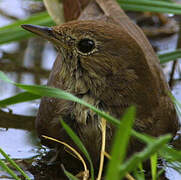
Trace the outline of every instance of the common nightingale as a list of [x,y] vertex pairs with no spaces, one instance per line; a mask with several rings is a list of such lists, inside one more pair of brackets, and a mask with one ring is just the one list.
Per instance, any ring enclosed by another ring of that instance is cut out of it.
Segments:
[[[168,94],[170,91],[165,79],[157,57],[152,49],[147,52],[138,45],[135,38],[123,28],[115,24],[96,20],[89,20],[85,21],[74,21],[50,28],[32,25],[22,25],[23,28],[36,34],[52,42],[56,47],[58,52],[58,56],[54,64],[48,80],[48,86],[59,88],[73,94],[85,101],[119,119],[121,118],[126,108],[132,105],[136,106],[137,113],[134,128],[137,131],[146,133],[153,136],[157,136],[168,133],[175,135],[178,128],[178,118],[173,104]],[[39,135],[42,141],[45,145],[54,146],[53,142],[48,141],[41,137],[41,135],[46,135],[66,142],[72,145],[72,142],[60,124],[60,118],[64,120],[78,135],[88,151],[93,161],[95,167],[98,167],[101,144],[101,119],[96,113],[85,107],[77,103],[61,99],[47,97],[43,97],[41,102],[36,120],[36,127]],[[111,143],[115,130],[112,124],[107,123],[106,147],[106,151],[110,153]],[[69,162],[71,165],[79,160],[73,158],[59,145],[60,156],[63,163]],[[132,153],[141,149],[142,145],[136,139],[131,139],[128,153]]]

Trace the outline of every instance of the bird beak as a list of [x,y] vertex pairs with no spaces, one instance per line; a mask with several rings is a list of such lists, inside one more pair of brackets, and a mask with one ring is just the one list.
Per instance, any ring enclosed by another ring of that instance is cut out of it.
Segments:
[[43,26],[33,25],[27,24],[21,25],[22,29],[23,27],[24,29],[36,34],[48,40],[53,41],[51,40],[56,39],[53,33],[53,32],[52,28]]

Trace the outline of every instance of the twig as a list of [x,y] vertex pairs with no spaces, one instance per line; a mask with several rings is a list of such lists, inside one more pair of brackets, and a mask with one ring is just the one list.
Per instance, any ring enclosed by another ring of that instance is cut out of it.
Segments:
[[0,62],[0,70],[6,72],[17,72],[26,73],[39,74],[40,77],[43,77],[48,78],[50,71],[48,70],[40,69],[36,69],[33,67],[34,68],[28,67],[29,68],[21,66],[20,66],[16,64],[16,65],[13,63],[4,63]]
[[178,61],[176,60],[177,61],[173,61],[172,68],[170,75],[169,83],[170,89],[173,89],[174,81],[173,82],[174,78],[174,75],[175,71]]
[[111,156],[106,152],[104,152],[104,155],[109,159],[111,159]]
[[35,117],[31,116],[18,115],[6,112],[5,112],[0,109],[0,127],[7,128],[11,128],[27,130],[31,131],[35,129]]
[[0,15],[1,15],[9,19],[16,20],[18,20],[18,18],[9,14],[3,10],[1,8],[0,10]]
[[[173,78],[174,80],[174,75],[176,68],[176,67],[178,63],[176,62],[179,60],[177,60],[173,62],[172,66],[172,70],[170,75],[169,84],[169,85],[172,90],[174,84],[173,81],[174,83]],[[177,43],[177,48],[181,48],[181,23],[179,23],[179,35]],[[180,16],[179,19],[181,18]]]

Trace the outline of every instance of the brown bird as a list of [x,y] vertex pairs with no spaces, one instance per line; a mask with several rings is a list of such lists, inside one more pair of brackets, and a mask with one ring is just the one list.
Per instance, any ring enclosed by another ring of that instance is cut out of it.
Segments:
[[[96,20],[90,20],[88,21],[73,21],[59,26],[51,27],[53,28],[30,25],[22,25],[23,28],[36,34],[52,42],[56,47],[58,51],[58,55],[51,72],[48,82],[48,86],[59,88],[71,93],[80,98],[115,117],[120,119],[125,109],[131,105],[135,105],[137,109],[137,114],[134,126],[135,130],[146,133],[153,136],[157,136],[168,133],[175,135],[178,128],[178,120],[174,106],[168,94],[170,92],[162,71],[157,57],[150,45],[148,49],[143,49],[138,43],[136,38],[129,32],[117,25]],[[71,140],[61,126],[59,121],[60,117],[76,132],[84,144],[91,156],[95,167],[98,167],[101,144],[101,140],[100,117],[95,113],[89,109],[77,103],[60,99],[44,97],[42,98],[38,114],[36,120],[36,126],[38,133],[44,144],[52,145],[48,142],[44,140],[40,135],[45,135],[59,139],[71,144]],[[114,128],[111,124],[107,124],[106,151],[110,152],[112,137],[114,133]],[[63,147],[59,147],[60,155],[64,164],[70,163],[73,167],[73,158],[65,151]],[[130,141],[129,154],[139,150],[141,145],[135,140]],[[146,42],[145,47],[148,43],[148,40],[142,40]],[[77,160],[74,159],[76,165]]]

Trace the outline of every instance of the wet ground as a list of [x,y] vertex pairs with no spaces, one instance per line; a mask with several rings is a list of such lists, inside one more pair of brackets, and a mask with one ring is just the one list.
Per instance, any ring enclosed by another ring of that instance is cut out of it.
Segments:
[[[34,129],[34,118],[31,116],[35,116],[39,105],[39,100],[35,101],[13,105],[0,110],[0,147],[12,158],[16,160],[16,162],[26,169],[33,162],[33,166],[27,172],[30,178],[34,178],[30,172],[38,175],[40,179],[45,179],[44,172],[49,171],[50,177],[46,179],[56,180],[51,173],[50,167],[58,166],[52,163],[49,167],[45,165],[47,163],[45,158],[42,161],[41,157],[46,154],[49,150],[41,146]],[[56,52],[52,45],[45,41],[43,41],[38,38],[34,38],[16,43],[12,43],[0,46],[0,70],[4,71],[13,81],[30,84],[45,84],[49,73],[56,56]],[[41,6],[38,2],[38,5],[33,3],[34,6],[29,2],[21,0],[0,0],[0,27],[10,23],[15,19],[19,19],[27,17],[30,14]],[[161,53],[174,50],[177,44],[178,35],[175,33],[170,33],[161,38],[155,37],[150,40],[157,52]],[[173,93],[177,99],[181,102],[181,71],[179,63],[178,63],[175,71],[173,83]],[[0,81],[0,100],[11,96],[21,91],[21,90],[9,84]],[[166,175],[171,180],[176,180],[181,179],[181,176],[168,167]],[[164,65],[164,71],[168,81],[169,81],[173,63],[173,62]],[[10,179],[10,176],[8,175],[0,169],[0,179]],[[7,122],[3,121],[4,118],[11,119]],[[7,112],[11,112],[13,113],[10,116]],[[33,161],[35,158],[39,163]],[[31,9],[35,7],[35,10]],[[5,14],[1,13],[5,11]],[[2,158],[1,154],[0,158]]]

